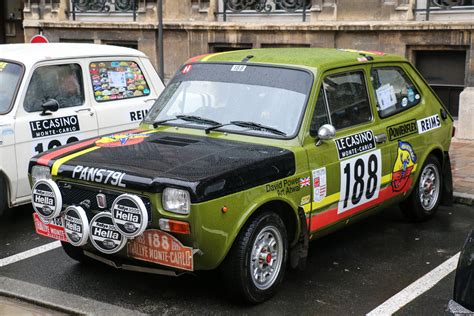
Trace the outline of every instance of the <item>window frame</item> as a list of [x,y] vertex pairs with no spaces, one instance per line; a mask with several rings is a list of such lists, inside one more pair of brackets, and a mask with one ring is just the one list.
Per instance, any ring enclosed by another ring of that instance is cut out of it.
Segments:
[[63,61],[61,60],[62,63],[55,63],[39,64],[32,69],[27,85],[24,90],[24,94],[22,98],[22,108],[25,113],[35,113],[42,112],[42,110],[34,111],[30,111],[25,107],[26,97],[28,93],[28,90],[32,82],[33,77],[36,71],[41,68],[55,66],[62,66],[75,65],[79,66],[80,72],[81,72],[79,77],[82,83],[82,90],[83,100],[82,104],[66,107],[59,107],[58,110],[59,111],[63,109],[80,107],[87,104],[87,96],[85,84],[84,79],[84,75],[83,66],[81,62],[77,60],[72,60],[69,62],[63,63]]
[[[336,133],[342,131],[359,126],[372,123],[375,121],[375,116],[373,112],[373,107],[369,84],[367,76],[366,69],[358,67],[354,67],[356,68],[351,68],[340,71],[342,69],[334,69],[327,72],[323,75],[320,83],[320,87],[324,93],[324,101],[326,105],[326,112],[327,112],[330,124],[336,129]],[[371,116],[370,120],[357,124],[344,127],[345,128],[338,129],[334,126],[330,112],[329,104],[326,89],[324,89],[324,82],[326,78],[331,76],[338,75],[346,73],[350,73],[352,72],[358,72],[362,73],[363,77],[363,81],[365,85],[365,89]]]
[[17,100],[19,91],[20,91],[20,87],[23,82],[24,77],[26,68],[24,64],[20,62],[12,60],[6,59],[0,59],[1,62],[5,62],[15,64],[21,67],[21,71],[18,82],[17,83],[14,91],[14,95],[9,106],[6,110],[7,111],[0,111],[0,115],[5,115],[11,112],[13,109]]
[[402,70],[401,71],[416,89],[418,93],[419,97],[418,102],[410,107],[403,108],[399,111],[396,111],[386,116],[382,116],[379,110],[377,109],[378,103],[376,91],[371,79],[370,84],[374,95],[375,107],[376,111],[379,119],[383,120],[389,118],[393,116],[407,111],[411,109],[415,108],[420,104],[421,104],[423,99],[423,95],[416,82],[409,74],[404,67],[400,64],[372,64],[370,68],[370,78],[372,78],[372,71],[382,68],[389,68]]

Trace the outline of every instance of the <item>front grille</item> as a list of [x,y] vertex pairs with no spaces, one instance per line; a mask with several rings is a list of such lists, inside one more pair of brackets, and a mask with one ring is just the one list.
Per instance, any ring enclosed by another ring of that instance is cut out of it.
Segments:
[[[100,188],[74,183],[62,181],[58,181],[57,183],[61,192],[63,204],[68,206],[73,205],[82,206],[87,213],[95,213],[99,211],[103,211],[105,209],[100,209],[97,204],[97,194],[101,193],[105,195],[106,199],[106,206],[105,210],[110,211],[113,201],[120,195],[124,193],[124,192],[117,191]],[[147,197],[139,196],[144,203],[148,212],[148,216],[150,223],[152,218],[151,213],[152,206],[150,201]]]

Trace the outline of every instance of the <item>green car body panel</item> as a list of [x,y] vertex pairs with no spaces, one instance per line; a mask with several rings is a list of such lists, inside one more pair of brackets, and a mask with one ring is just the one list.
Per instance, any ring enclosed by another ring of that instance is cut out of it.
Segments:
[[[192,202],[189,214],[183,215],[164,210],[162,203],[162,193],[139,189],[112,188],[116,190],[148,197],[152,205],[152,221],[148,228],[159,229],[159,218],[166,218],[190,223],[190,234],[172,234],[185,245],[199,250],[194,255],[194,270],[215,269],[222,263],[242,229],[256,213],[264,209],[277,210],[282,216],[287,227],[290,248],[299,242],[304,231],[310,241],[394,203],[400,202],[411,193],[419,176],[424,162],[429,155],[435,155],[443,166],[450,146],[453,124],[453,119],[418,72],[402,57],[374,52],[351,51],[347,50],[302,48],[298,49],[260,49],[229,52],[199,56],[191,59],[183,66],[203,64],[258,65],[304,70],[312,75],[313,81],[296,135],[290,138],[243,134],[215,130],[205,135],[203,129],[162,125],[155,128],[151,122],[142,122],[139,133],[150,132],[171,137],[188,137],[207,138],[215,141],[232,142],[273,147],[291,152],[294,157],[294,171],[291,175],[210,199]],[[317,144],[317,136],[311,129],[311,123],[323,82],[326,77],[349,72],[363,73],[372,115],[368,121],[338,130],[334,138]],[[418,104],[382,119],[377,110],[377,93],[371,83],[371,72],[381,67],[390,67],[402,70],[416,88]],[[376,137],[384,134],[388,137],[382,142],[366,141],[376,146],[355,154],[349,153],[347,158],[340,158],[342,151],[338,146],[348,146],[364,137]],[[70,181],[105,189],[111,186],[71,178],[60,174],[63,166],[59,166],[59,173],[52,176],[55,181]],[[46,161],[46,156],[52,154],[53,150],[31,159],[30,168],[38,163],[53,166],[56,160]],[[346,196],[353,190],[359,190],[363,196],[345,202],[341,191],[344,185],[348,188]],[[127,251],[123,250],[114,256],[127,257]],[[427,125],[426,131],[421,131],[419,127],[422,123]],[[91,245],[87,244],[84,248],[97,252]],[[73,165],[76,157],[64,163]],[[401,177],[399,182],[395,183],[397,175]],[[400,176],[401,164],[405,168]],[[94,152],[100,154],[101,149]]]

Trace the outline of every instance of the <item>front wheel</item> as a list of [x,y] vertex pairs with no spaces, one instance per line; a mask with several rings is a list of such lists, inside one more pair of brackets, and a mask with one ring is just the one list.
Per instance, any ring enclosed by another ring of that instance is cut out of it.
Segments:
[[405,216],[409,218],[410,220],[418,222],[427,220],[431,218],[435,215],[441,199],[442,181],[441,165],[437,158],[431,155],[427,157],[415,186],[411,194],[406,201],[400,205]]
[[263,212],[250,221],[242,230],[238,236],[223,265],[222,269],[230,291],[234,298],[238,298],[253,303],[259,303],[264,301],[274,295],[284,276],[286,265],[288,249],[287,232],[284,224],[282,220],[277,214],[270,212]]

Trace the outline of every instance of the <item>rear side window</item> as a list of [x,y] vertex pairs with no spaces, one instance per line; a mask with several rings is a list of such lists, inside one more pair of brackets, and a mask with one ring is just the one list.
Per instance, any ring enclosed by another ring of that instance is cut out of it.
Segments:
[[51,99],[58,101],[60,108],[79,106],[84,104],[84,92],[81,67],[77,64],[68,64],[64,65],[57,65],[43,66],[36,69],[33,74],[28,87],[24,103],[24,107],[27,112],[35,112],[42,111],[42,104]]
[[150,88],[141,70],[136,62],[130,61],[106,61],[102,62],[89,63],[89,71],[94,93],[95,100],[98,102],[102,102],[146,96],[150,94]]
[[380,118],[384,118],[403,111],[417,105],[420,101],[420,94],[412,82],[401,68],[397,67],[382,67],[378,68],[373,68],[371,72],[372,82],[374,88],[377,101],[377,107]]
[[323,81],[325,95],[327,100],[331,120],[332,124],[337,130],[368,122],[372,120],[372,115],[365,82],[362,70],[327,76]]

